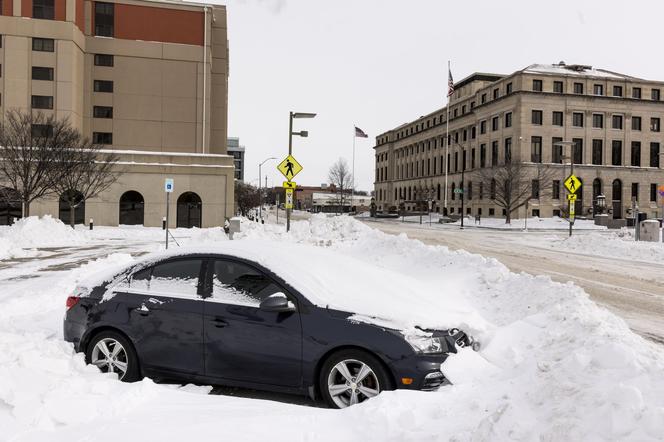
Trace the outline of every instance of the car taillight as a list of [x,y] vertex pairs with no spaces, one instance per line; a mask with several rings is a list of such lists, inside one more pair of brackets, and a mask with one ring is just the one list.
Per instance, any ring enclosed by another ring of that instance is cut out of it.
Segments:
[[66,309],[68,310],[72,308],[74,306],[80,301],[80,297],[76,296],[69,296],[66,301]]

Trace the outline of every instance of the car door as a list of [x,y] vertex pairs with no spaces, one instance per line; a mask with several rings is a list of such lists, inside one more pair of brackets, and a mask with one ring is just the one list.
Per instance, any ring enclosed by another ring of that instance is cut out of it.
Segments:
[[134,341],[142,367],[148,371],[170,372],[202,375],[204,371],[202,322],[203,318],[202,273],[204,260],[200,258],[178,258],[163,261],[133,274],[130,278],[128,287],[124,290],[123,305],[127,312],[129,333]]
[[301,387],[302,366],[302,331],[299,311],[281,313],[264,311],[259,308],[259,303],[274,293],[284,293],[297,307],[297,300],[269,276],[253,265],[232,259],[212,259],[208,265],[209,293],[204,303],[205,370],[208,376],[231,380],[291,387]]

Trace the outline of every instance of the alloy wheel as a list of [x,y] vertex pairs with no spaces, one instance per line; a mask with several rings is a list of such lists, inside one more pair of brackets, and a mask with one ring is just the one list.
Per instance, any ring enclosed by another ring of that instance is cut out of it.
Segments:
[[128,359],[127,352],[120,342],[111,338],[105,338],[98,341],[95,345],[92,351],[90,360],[92,364],[98,367],[102,372],[109,373],[117,373],[121,381],[127,373],[128,365]]
[[381,386],[376,375],[369,365],[361,361],[353,359],[346,359],[337,363],[331,370],[328,376],[328,391],[333,401],[339,408],[343,408],[360,403],[379,394]]

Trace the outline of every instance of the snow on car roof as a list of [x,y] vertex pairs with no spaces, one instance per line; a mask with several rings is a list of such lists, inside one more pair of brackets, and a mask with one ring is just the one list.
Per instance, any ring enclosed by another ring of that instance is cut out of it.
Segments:
[[142,265],[172,257],[193,254],[223,254],[237,257],[259,264],[275,273],[315,305],[355,313],[354,320],[372,322],[397,329],[411,329],[415,326],[441,329],[458,327],[472,319],[484,322],[463,299],[452,293],[443,293],[431,286],[420,283],[417,279],[370,264],[356,258],[341,254],[326,247],[264,240],[240,240],[236,241],[225,241],[213,246],[195,246],[178,248],[147,255],[135,264]]

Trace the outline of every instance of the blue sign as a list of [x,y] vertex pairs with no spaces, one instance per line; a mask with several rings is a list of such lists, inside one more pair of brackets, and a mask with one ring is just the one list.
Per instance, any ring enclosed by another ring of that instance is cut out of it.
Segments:
[[165,179],[165,192],[170,193],[172,193],[174,188],[174,181],[172,178],[169,178]]

